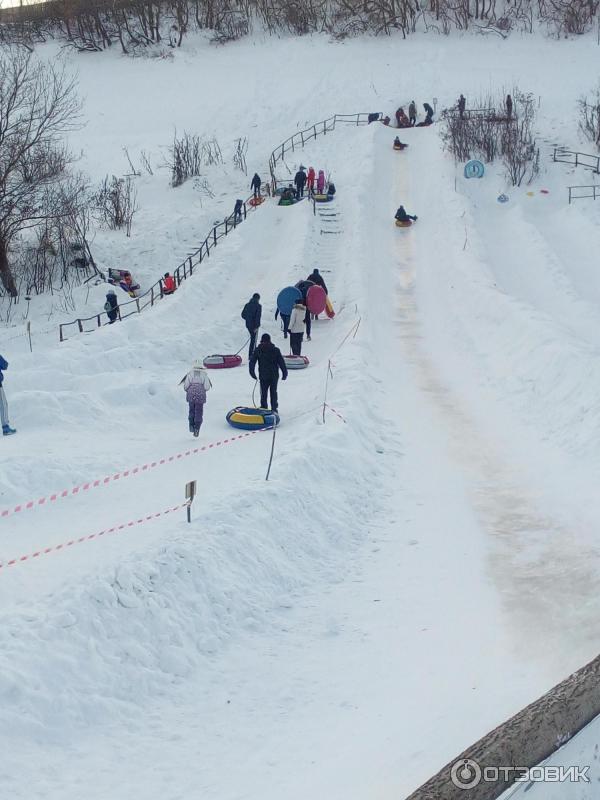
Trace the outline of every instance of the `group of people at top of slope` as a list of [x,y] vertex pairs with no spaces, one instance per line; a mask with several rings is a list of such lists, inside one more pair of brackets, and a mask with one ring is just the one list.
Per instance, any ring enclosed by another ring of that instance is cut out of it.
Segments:
[[410,102],[408,109],[408,117],[406,114],[403,107],[399,107],[395,113],[397,128],[424,127],[431,125],[433,122],[434,111],[429,103],[424,103],[423,107],[425,111],[425,119],[417,123],[417,108],[414,100]]
[[[324,170],[318,170],[318,174],[312,166],[306,171],[306,167],[300,166],[294,178],[295,196],[296,201],[302,199],[306,190],[309,197],[315,194],[321,195],[326,194],[333,198],[336,192],[336,187],[332,181],[327,181],[325,175]],[[325,188],[327,182],[327,191]]]

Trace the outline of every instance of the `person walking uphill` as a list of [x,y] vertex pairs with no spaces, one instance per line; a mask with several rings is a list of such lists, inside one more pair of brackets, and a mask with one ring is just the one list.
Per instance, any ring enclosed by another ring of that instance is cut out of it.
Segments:
[[288,371],[280,350],[271,341],[270,334],[264,333],[250,360],[249,371],[252,378],[257,380],[255,369],[258,363],[261,398],[261,408],[270,408],[267,404],[267,395],[270,394],[271,410],[278,412],[278,401],[277,388],[280,369],[283,381],[287,379]]
[[104,309],[106,313],[109,320],[109,324],[113,324],[116,320],[118,316],[119,310],[118,302],[115,291],[111,288],[106,295],[106,301],[104,305]]
[[255,198],[260,196],[261,180],[260,176],[256,172],[253,177],[251,182],[250,187],[253,191],[253,195]]
[[254,293],[251,299],[245,305],[241,313],[241,317],[245,322],[246,327],[250,335],[249,352],[248,357],[251,358],[255,349],[257,334],[260,327],[261,320],[262,308],[259,302],[261,296],[257,293]]
[[203,421],[203,411],[207,396],[207,392],[212,386],[210,379],[201,361],[197,360],[193,362],[192,369],[185,377],[183,381],[183,387],[186,393],[186,399],[188,403],[188,415],[189,429],[196,438],[199,434],[200,428]]
[[301,355],[303,337],[305,328],[305,323],[307,315],[307,310],[304,304],[299,300],[293,307],[289,323],[290,341],[291,350],[293,355],[297,356]]
[[309,196],[314,193],[314,189],[316,177],[315,171],[313,167],[311,166],[308,171],[307,176],[307,189]]
[[3,387],[3,371],[9,367],[8,363],[0,354],[0,421],[2,425],[2,432],[4,436],[7,436],[16,433],[16,430],[10,427],[8,413],[8,407],[6,398]]
[[294,183],[296,187],[296,197],[299,201],[304,195],[304,189],[307,180],[307,176],[305,172],[303,167],[300,167],[294,178]]

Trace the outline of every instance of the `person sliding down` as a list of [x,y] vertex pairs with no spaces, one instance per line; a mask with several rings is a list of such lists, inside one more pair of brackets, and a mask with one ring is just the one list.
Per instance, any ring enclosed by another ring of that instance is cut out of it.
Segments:
[[431,125],[433,121],[433,117],[434,113],[433,109],[428,103],[424,103],[423,106],[425,110],[426,114],[425,120],[417,124],[416,127],[422,127]]
[[300,200],[304,195],[304,189],[307,180],[307,176],[305,172],[303,167],[300,167],[294,178],[294,183],[296,187],[296,199]]
[[305,323],[307,315],[307,310],[302,302],[297,302],[293,307],[289,324],[291,350],[293,355],[297,356],[301,355],[303,335],[304,335]]
[[400,137],[396,136],[393,144],[394,148],[402,150],[408,146],[406,143],[402,143],[399,138]]
[[186,393],[186,399],[188,403],[188,413],[189,429],[196,438],[199,434],[200,428],[203,421],[203,410],[206,399],[207,392],[212,386],[210,379],[203,366],[201,361],[197,360],[193,362],[192,370],[185,377],[183,381],[183,387]]
[[261,179],[260,177],[256,172],[253,177],[251,182],[250,187],[253,191],[254,198],[260,197]]
[[263,333],[260,343],[255,349],[249,364],[249,374],[255,380],[257,379],[255,369],[258,362],[261,397],[261,409],[270,408],[267,404],[267,396],[270,392],[271,410],[277,412],[278,406],[277,388],[279,377],[279,370],[281,370],[283,380],[287,379],[288,371],[281,352],[272,342],[269,334]]
[[402,205],[401,205],[397,211],[395,217],[396,220],[403,222],[416,221],[418,216],[409,215],[406,211]]
[[250,336],[248,359],[252,357],[256,344],[257,333],[260,327],[262,308],[259,302],[261,296],[257,293],[254,293],[251,299],[245,305],[241,313],[241,317],[245,322],[247,330]]

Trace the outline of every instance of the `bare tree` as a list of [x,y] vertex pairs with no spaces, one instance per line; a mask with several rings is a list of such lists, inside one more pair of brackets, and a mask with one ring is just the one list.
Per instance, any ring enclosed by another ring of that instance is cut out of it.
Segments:
[[11,47],[0,53],[0,281],[10,296],[16,296],[17,289],[9,262],[9,248],[14,238],[27,229],[45,226],[49,218],[55,218],[63,213],[61,202],[65,200],[64,193],[57,188],[73,158],[61,141],[65,133],[79,128],[81,105],[75,90],[75,81],[60,68],[39,61],[23,47]]
[[600,88],[597,88],[591,98],[585,97],[580,98],[578,102],[579,112],[579,127],[584,136],[598,148],[600,148]]

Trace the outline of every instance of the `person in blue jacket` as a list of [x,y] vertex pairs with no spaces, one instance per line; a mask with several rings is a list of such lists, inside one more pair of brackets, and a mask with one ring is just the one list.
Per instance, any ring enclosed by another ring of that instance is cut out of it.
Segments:
[[3,370],[6,370],[9,366],[7,361],[0,355],[0,421],[2,425],[2,432],[4,436],[7,436],[16,433],[16,430],[10,427],[8,415],[8,407],[6,398],[3,387]]

